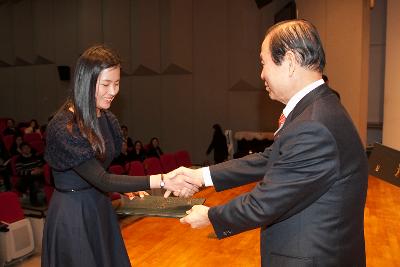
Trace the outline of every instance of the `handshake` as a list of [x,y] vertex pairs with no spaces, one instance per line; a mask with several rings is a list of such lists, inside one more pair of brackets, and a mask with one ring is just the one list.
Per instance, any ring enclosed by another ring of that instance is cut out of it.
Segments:
[[[179,197],[189,197],[198,192],[200,187],[201,187],[205,184],[203,174],[203,169],[192,169],[181,167],[164,175],[164,187],[166,190],[164,197],[168,197],[172,194]],[[190,224],[192,228],[201,228],[206,226],[210,224],[208,213],[209,207],[201,205],[196,205],[186,212],[188,215],[180,219],[180,222],[184,224]]]
[[198,192],[200,187],[204,186],[204,181],[202,171],[202,169],[191,169],[183,167],[174,170],[164,175],[164,187],[166,190],[164,197],[167,197],[171,195],[171,192],[174,196],[181,197],[191,197],[194,193]]

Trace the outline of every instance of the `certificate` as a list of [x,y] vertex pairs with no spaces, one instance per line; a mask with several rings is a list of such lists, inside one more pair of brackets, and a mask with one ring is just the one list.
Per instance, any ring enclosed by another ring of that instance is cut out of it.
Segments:
[[205,198],[189,198],[171,197],[165,198],[162,196],[153,196],[149,195],[142,198],[138,197],[130,200],[125,196],[121,196],[119,203],[116,203],[116,213],[122,215],[139,215],[146,216],[165,217],[180,218],[186,216],[186,211],[191,209],[195,205],[201,205],[205,202]]

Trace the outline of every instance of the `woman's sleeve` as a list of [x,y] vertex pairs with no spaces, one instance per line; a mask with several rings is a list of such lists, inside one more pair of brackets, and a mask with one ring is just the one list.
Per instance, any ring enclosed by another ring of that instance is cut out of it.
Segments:
[[79,175],[84,179],[97,188],[105,192],[132,192],[150,189],[150,181],[149,176],[135,176],[121,175],[111,174],[105,171],[102,165],[98,161],[97,159],[91,159],[73,168],[75,172]]

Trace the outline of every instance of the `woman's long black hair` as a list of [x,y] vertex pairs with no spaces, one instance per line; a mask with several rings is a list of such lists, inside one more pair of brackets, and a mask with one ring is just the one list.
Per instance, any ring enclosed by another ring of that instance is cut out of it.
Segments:
[[[65,107],[69,109],[72,108],[74,114],[73,119],[77,124],[81,133],[89,142],[99,158],[104,158],[105,148],[105,143],[99,126],[96,109],[96,86],[100,73],[105,69],[116,67],[119,68],[121,64],[121,60],[117,54],[109,48],[102,45],[97,45],[89,48],[80,56],[77,62],[74,75],[73,85],[70,96],[66,103]],[[70,126],[72,130],[72,121]]]

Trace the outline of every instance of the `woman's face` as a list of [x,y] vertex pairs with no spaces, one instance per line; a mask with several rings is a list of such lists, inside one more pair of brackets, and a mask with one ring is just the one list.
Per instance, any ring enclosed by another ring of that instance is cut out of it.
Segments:
[[158,138],[157,140],[156,138],[152,140],[152,143],[153,147],[158,147],[159,145],[159,143]]
[[135,144],[135,149],[137,150],[141,150],[142,148],[142,144],[138,142]]
[[96,88],[96,108],[99,115],[101,109],[109,109],[114,98],[119,92],[120,76],[120,66],[117,67],[113,67],[103,70],[100,74],[97,81]]

